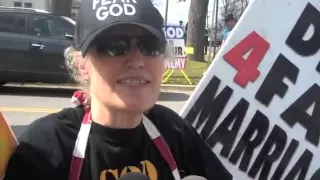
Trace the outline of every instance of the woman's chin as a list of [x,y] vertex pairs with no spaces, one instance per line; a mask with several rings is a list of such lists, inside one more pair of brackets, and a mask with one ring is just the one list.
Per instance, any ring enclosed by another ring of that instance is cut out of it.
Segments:
[[140,99],[140,100],[135,98],[131,98],[129,99],[120,99],[122,100],[118,103],[117,103],[119,108],[125,110],[125,111],[136,112],[140,112],[142,113],[151,108],[155,103],[156,102],[151,102],[147,100]]
[[120,107],[129,111],[141,111],[143,112],[151,108],[156,102],[159,94],[157,92],[157,94],[151,89],[153,88],[148,88],[138,91],[136,89],[132,89],[128,91],[124,91],[124,90],[116,92],[118,97],[116,102],[113,103],[117,103]]
[[138,113],[142,113],[146,111],[152,107],[153,106],[146,106],[146,105],[144,106],[140,104],[130,104],[126,103],[128,104],[123,104],[119,107],[125,111]]

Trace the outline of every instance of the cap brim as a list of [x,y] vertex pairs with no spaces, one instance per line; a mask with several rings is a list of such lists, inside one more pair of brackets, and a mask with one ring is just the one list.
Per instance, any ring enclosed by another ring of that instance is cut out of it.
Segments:
[[163,33],[156,29],[148,25],[140,23],[126,22],[120,22],[118,23],[114,23],[110,25],[106,26],[104,26],[96,31],[88,35],[88,36],[85,41],[81,47],[81,52],[83,57],[85,56],[88,51],[88,49],[94,39],[100,35],[105,31],[110,28],[119,25],[135,25],[145,29],[156,37],[161,43],[166,41],[166,39]]
[[235,21],[237,19],[233,18],[227,18],[223,21],[233,21],[231,20]]

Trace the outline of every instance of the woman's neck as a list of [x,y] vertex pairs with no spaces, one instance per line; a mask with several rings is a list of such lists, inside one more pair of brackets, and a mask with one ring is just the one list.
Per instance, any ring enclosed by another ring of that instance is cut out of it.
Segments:
[[142,114],[140,113],[135,113],[124,111],[118,110],[113,108],[107,107],[101,103],[97,100],[91,99],[91,110],[92,120],[100,125],[114,128],[125,129],[129,129],[137,127],[141,122],[142,120]]

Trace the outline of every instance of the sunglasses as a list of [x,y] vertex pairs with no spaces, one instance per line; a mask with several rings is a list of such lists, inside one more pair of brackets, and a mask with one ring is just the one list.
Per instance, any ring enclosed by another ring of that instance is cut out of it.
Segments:
[[126,36],[109,36],[105,37],[99,37],[95,40],[93,44],[97,53],[102,55],[113,56],[126,56],[134,47],[138,49],[144,56],[158,56],[164,54],[165,50],[166,42],[162,43],[155,37],[153,36],[130,37]]

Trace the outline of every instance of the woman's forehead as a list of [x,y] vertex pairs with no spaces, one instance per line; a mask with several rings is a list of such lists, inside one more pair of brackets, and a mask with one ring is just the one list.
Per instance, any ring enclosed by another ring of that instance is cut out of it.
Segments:
[[125,24],[123,25],[117,25],[110,28],[105,32],[107,36],[113,35],[117,36],[121,35],[128,36],[138,36],[149,35],[150,33],[145,29],[136,25],[133,25]]

